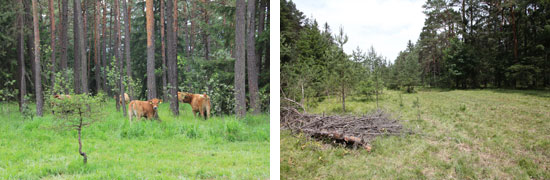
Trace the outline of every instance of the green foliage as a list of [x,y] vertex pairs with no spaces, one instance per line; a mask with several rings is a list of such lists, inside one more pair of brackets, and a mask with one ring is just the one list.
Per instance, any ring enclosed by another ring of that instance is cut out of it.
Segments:
[[17,96],[19,91],[17,89],[16,90],[14,85],[16,81],[17,80],[12,80],[4,82],[3,87],[5,88],[1,89],[0,90],[0,100],[3,101],[16,99]]
[[211,60],[205,60],[198,58],[192,61],[182,57],[178,58],[178,67],[180,72],[184,72],[187,68],[190,68],[190,72],[181,74],[182,79],[185,79],[180,85],[178,90],[198,94],[206,93],[210,97],[211,105],[211,113],[216,115],[233,114],[235,104],[234,95],[234,89],[233,85],[234,81],[234,60],[227,51],[221,50],[214,53]]
[[211,113],[218,115],[228,114],[232,114],[235,108],[234,92],[234,88],[232,85],[228,85],[220,82],[218,78],[218,74],[214,73],[212,77],[207,81],[206,87],[209,87],[206,91],[208,96],[210,97],[211,105]]
[[414,45],[410,40],[408,46],[405,51],[400,52],[393,65],[390,66],[390,72],[388,75],[388,88],[393,89],[404,88],[406,93],[411,93],[415,92],[413,87],[420,85],[420,81],[421,71],[419,62],[418,51],[419,47]]
[[48,101],[51,106],[52,113],[54,114],[56,124],[55,126],[60,128],[75,129],[79,127],[81,122],[84,127],[102,119],[104,114],[102,112],[104,109],[105,103],[102,102],[106,99],[103,95],[99,96],[92,96],[85,94],[73,94],[69,96],[71,97],[56,98],[52,96],[49,97]]
[[74,73],[72,69],[67,69],[65,70],[61,70],[55,73],[54,75],[56,80],[54,85],[51,88],[46,91],[45,90],[46,94],[64,94],[65,90],[70,94],[74,93],[74,83],[73,79],[74,77]]

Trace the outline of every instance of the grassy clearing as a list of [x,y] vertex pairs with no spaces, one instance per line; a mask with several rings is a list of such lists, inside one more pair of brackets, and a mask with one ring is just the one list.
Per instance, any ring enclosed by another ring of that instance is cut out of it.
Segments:
[[[395,91],[386,91],[380,102],[380,107],[400,117],[405,127],[413,130],[416,134],[378,138],[373,143],[373,151],[354,150],[322,144],[315,141],[310,141],[302,135],[295,135],[283,130],[281,134],[281,179],[441,179],[550,179],[550,91],[490,90],[443,90],[427,89],[414,94],[405,94]],[[351,96],[346,102],[346,108],[353,113],[360,114],[376,109],[376,102]],[[335,97],[325,99],[318,107],[308,110],[314,113],[340,113],[342,103]],[[418,97],[420,108],[414,108],[413,103]]]
[[78,143],[76,131],[62,131],[52,129],[52,115],[45,112],[45,116],[32,120],[24,120],[19,113],[17,103],[0,103],[0,179],[106,179],[265,179],[269,177],[269,115],[248,116],[243,120],[235,120],[235,116],[214,117],[206,121],[193,118],[189,105],[180,105],[181,115],[177,118],[172,116],[167,103],[161,103],[158,115],[163,122],[143,120],[130,125],[128,119],[123,117],[121,113],[116,111],[114,100],[110,100],[111,108],[105,110],[106,116],[103,120],[85,128],[82,132],[83,138],[83,149],[88,155],[88,165],[83,165],[82,158],[78,153]]

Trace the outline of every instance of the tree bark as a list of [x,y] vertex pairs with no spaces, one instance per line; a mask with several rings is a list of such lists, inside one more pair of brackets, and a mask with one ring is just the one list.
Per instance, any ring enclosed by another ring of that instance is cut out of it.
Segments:
[[30,71],[26,74],[30,78],[27,78],[28,81],[31,88],[29,90],[28,94],[30,94],[35,93],[33,88],[32,87],[34,87],[35,66],[34,59],[35,59],[34,52],[34,39],[33,34],[34,32],[32,28],[34,26],[33,23],[32,4],[31,0],[24,0],[24,5],[25,11],[28,16],[25,17],[25,26],[28,27],[32,27],[24,30],[27,31],[31,31],[26,33],[27,38],[26,41],[27,56],[29,57],[29,63],[31,67]]
[[246,31],[245,27],[246,5],[244,0],[236,0],[236,12],[235,16],[236,20],[235,34],[235,65],[234,69],[235,73],[234,77],[235,95],[236,104],[235,109],[236,116],[239,118],[243,118],[246,114],[245,89],[245,43],[245,35]]
[[[128,8],[126,0],[122,0],[123,4],[125,24],[125,43],[124,47],[125,49],[126,69],[126,75],[128,79],[126,80],[129,84],[132,80],[133,81],[131,74],[131,65],[130,38],[131,37],[130,30],[131,29],[130,22],[131,16],[129,8]],[[133,90],[130,85],[129,87],[128,85],[128,92],[130,99],[131,100],[132,100],[134,95]],[[130,1],[132,0],[127,0]]]
[[189,13],[191,16],[191,31],[189,39],[190,46],[189,47],[189,57],[191,57],[191,61],[192,60],[194,52],[195,42],[194,44],[195,36],[195,30],[196,24],[195,17],[196,19],[194,12],[192,11],[196,11],[196,3],[195,1],[191,1],[192,3],[192,9],[188,9]]
[[167,42],[167,62],[168,72],[169,94],[171,95],[170,102],[170,107],[174,115],[177,116],[179,115],[179,106],[177,96],[177,69],[176,34],[176,29],[173,25],[177,25],[176,13],[173,11],[175,10],[174,6],[177,6],[176,1],[167,0],[166,7],[166,20],[167,20],[166,24]]
[[[206,26],[202,27],[203,37],[203,42],[205,49],[205,60],[209,60],[209,51],[210,47],[209,40],[208,28],[209,22],[208,12],[206,8],[203,8],[204,23],[205,25]],[[205,7],[208,5],[208,1],[204,0],[203,1],[203,7]]]
[[[115,31],[116,35],[115,48],[115,56],[117,63],[118,61],[120,75],[119,80],[119,89],[120,87],[119,93],[119,97],[124,97],[124,86],[123,79],[124,75],[123,66],[123,61],[121,57],[120,46],[121,42],[120,23],[120,13],[119,0],[114,0],[115,16]],[[126,106],[126,102],[124,101],[119,101],[123,103],[121,105],[123,110],[122,112],[123,116],[126,116],[126,110],[127,112]],[[118,105],[118,100],[117,103]]]
[[[60,14],[61,27],[60,28],[60,39],[61,43],[60,44],[61,52],[60,63],[61,69],[63,72],[63,77],[67,80],[68,80],[68,76],[66,73],[67,67],[68,67],[67,63],[68,55],[67,49],[68,41],[67,33],[68,29],[68,0],[62,0],[62,6]],[[69,89],[65,88],[64,87],[64,92],[65,94],[69,94]],[[66,82],[62,82],[63,85]]]
[[166,90],[167,84],[167,75],[166,70],[167,72],[166,63],[166,56],[165,37],[165,18],[164,20],[165,12],[164,14],[165,9],[164,0],[160,0],[160,24],[161,48],[162,68],[162,76],[163,90],[162,88],[163,99],[167,99],[167,94],[168,94]]
[[[55,81],[55,73],[57,64],[56,63],[55,57],[56,51],[55,38],[55,20],[54,9],[53,0],[49,0],[50,21],[51,33],[50,31],[51,39],[51,46],[52,50],[51,59],[51,63],[52,63],[50,71],[51,75],[51,86],[54,87]],[[52,91],[53,94],[56,94],[57,92]]]
[[[265,18],[265,4],[266,6],[265,0],[258,0],[260,4],[259,8],[260,7],[258,15],[258,37],[262,35],[264,30]],[[256,52],[257,60],[257,65],[258,75],[260,75],[262,71],[261,72],[263,52],[265,48],[263,44],[258,47]]]
[[257,60],[256,58],[255,37],[256,30],[255,23],[255,0],[248,0],[247,15],[248,19],[247,24],[248,24],[247,35],[247,55],[248,83],[250,106],[253,114],[259,114],[261,110],[259,97],[258,82],[258,69],[256,64]]
[[17,24],[18,28],[17,39],[17,46],[18,68],[18,75],[17,79],[19,88],[19,111],[22,112],[22,107],[25,103],[26,88],[25,73],[24,44],[24,26],[25,28],[24,21],[24,11],[20,11],[23,9],[23,2],[22,0],[18,0],[17,2],[18,10],[20,10],[17,14]]
[[78,42],[79,49],[78,54],[79,52],[80,66],[80,71],[75,71],[75,75],[80,73],[80,80],[81,92],[79,93],[88,93],[89,91],[88,87],[87,68],[86,47],[85,41],[86,36],[84,26],[85,22],[83,19],[83,14],[85,14],[81,9],[81,1],[79,0],[75,0],[74,2],[76,7],[75,20],[78,24],[77,28],[78,36],[75,42],[76,45]]
[[154,34],[154,23],[153,4],[153,0],[147,0],[146,3],[146,17],[147,39],[147,81],[148,99],[152,99],[157,97],[156,89],[155,66],[155,60],[154,55],[155,57]]
[[[101,63],[102,63],[101,67],[106,68],[107,66],[107,57],[106,40],[107,42],[106,35],[106,18],[107,12],[106,5],[106,1],[103,2],[103,7],[102,32],[102,45],[101,49],[102,53],[101,55],[102,60]],[[101,84],[103,91],[107,93],[108,92],[107,87],[107,80],[106,76],[105,69],[101,70],[99,71],[101,71],[102,79],[104,83],[105,84]]]
[[79,25],[82,30],[80,34],[82,40],[81,53],[81,58],[83,58],[81,62],[81,77],[82,93],[88,93],[89,91],[88,77],[90,69],[89,70],[90,64],[90,53],[88,52],[88,48],[90,47],[88,38],[87,29],[87,2],[89,1],[84,1],[84,4],[82,4],[82,14],[78,17],[80,18],[82,23],[80,24]]
[[95,66],[94,72],[96,83],[96,93],[100,91],[101,87],[100,68],[100,57],[99,52],[101,48],[99,43],[100,39],[100,33],[99,29],[100,19],[100,0],[96,1],[95,15],[94,32],[95,37],[94,42],[94,68]]
[[40,33],[38,24],[39,22],[37,10],[37,0],[32,0],[33,23],[34,35],[34,70],[36,101],[36,115],[38,116],[42,116],[43,112],[43,97],[42,90],[41,75],[40,54]]
[[188,22],[190,19],[190,17],[188,3],[187,1],[184,1],[183,12],[183,17],[184,21],[183,25],[184,31],[185,44],[183,49],[183,53],[188,56],[186,56],[189,60],[189,44],[190,46],[189,39],[189,33]]
[[74,43],[74,50],[73,48],[74,54],[73,72],[74,78],[73,76],[74,86],[74,93],[79,94],[81,93],[81,80],[80,75],[81,63],[80,42],[79,44],[80,34],[79,36],[80,31],[79,30],[78,31],[80,22],[77,17],[79,17],[81,13],[80,9],[81,7],[79,4],[78,7],[76,1],[74,1],[73,6],[73,28],[74,40],[73,45]]
[[[269,71],[270,55],[270,46],[268,40],[267,42],[266,40],[265,45],[266,50],[265,48],[266,53],[265,58],[265,62],[263,63],[264,67],[263,68],[264,70],[259,72],[268,71]],[[266,24],[267,24],[271,23],[269,21],[270,17],[269,13],[270,1],[267,1],[266,4]]]

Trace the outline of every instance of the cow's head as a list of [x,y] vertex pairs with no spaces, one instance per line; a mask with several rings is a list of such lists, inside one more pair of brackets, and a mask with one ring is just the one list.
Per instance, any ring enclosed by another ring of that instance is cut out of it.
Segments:
[[148,101],[148,102],[152,105],[154,110],[157,110],[158,109],[158,105],[163,102],[162,101],[161,99],[160,99],[154,98]]

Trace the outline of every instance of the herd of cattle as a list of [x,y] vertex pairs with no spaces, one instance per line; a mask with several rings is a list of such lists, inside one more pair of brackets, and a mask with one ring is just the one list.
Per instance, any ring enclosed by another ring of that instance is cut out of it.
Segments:
[[[158,105],[163,101],[160,99],[154,98],[147,101],[135,100],[130,101],[130,98],[128,94],[124,93],[124,99],[121,97],[119,97],[119,104],[121,105],[123,99],[127,105],[128,103],[128,115],[130,123],[132,122],[132,118],[135,117],[139,118],[144,117],[149,119],[157,117],[158,109]],[[211,107],[210,100],[209,96],[205,94],[195,94],[184,92],[178,92],[178,100],[183,103],[187,103],[191,105],[193,114],[196,118],[198,112],[200,116],[206,118],[204,119],[210,118],[210,111]],[[71,98],[71,95],[55,95],[54,98],[62,100]],[[116,96],[113,97],[116,99]]]

